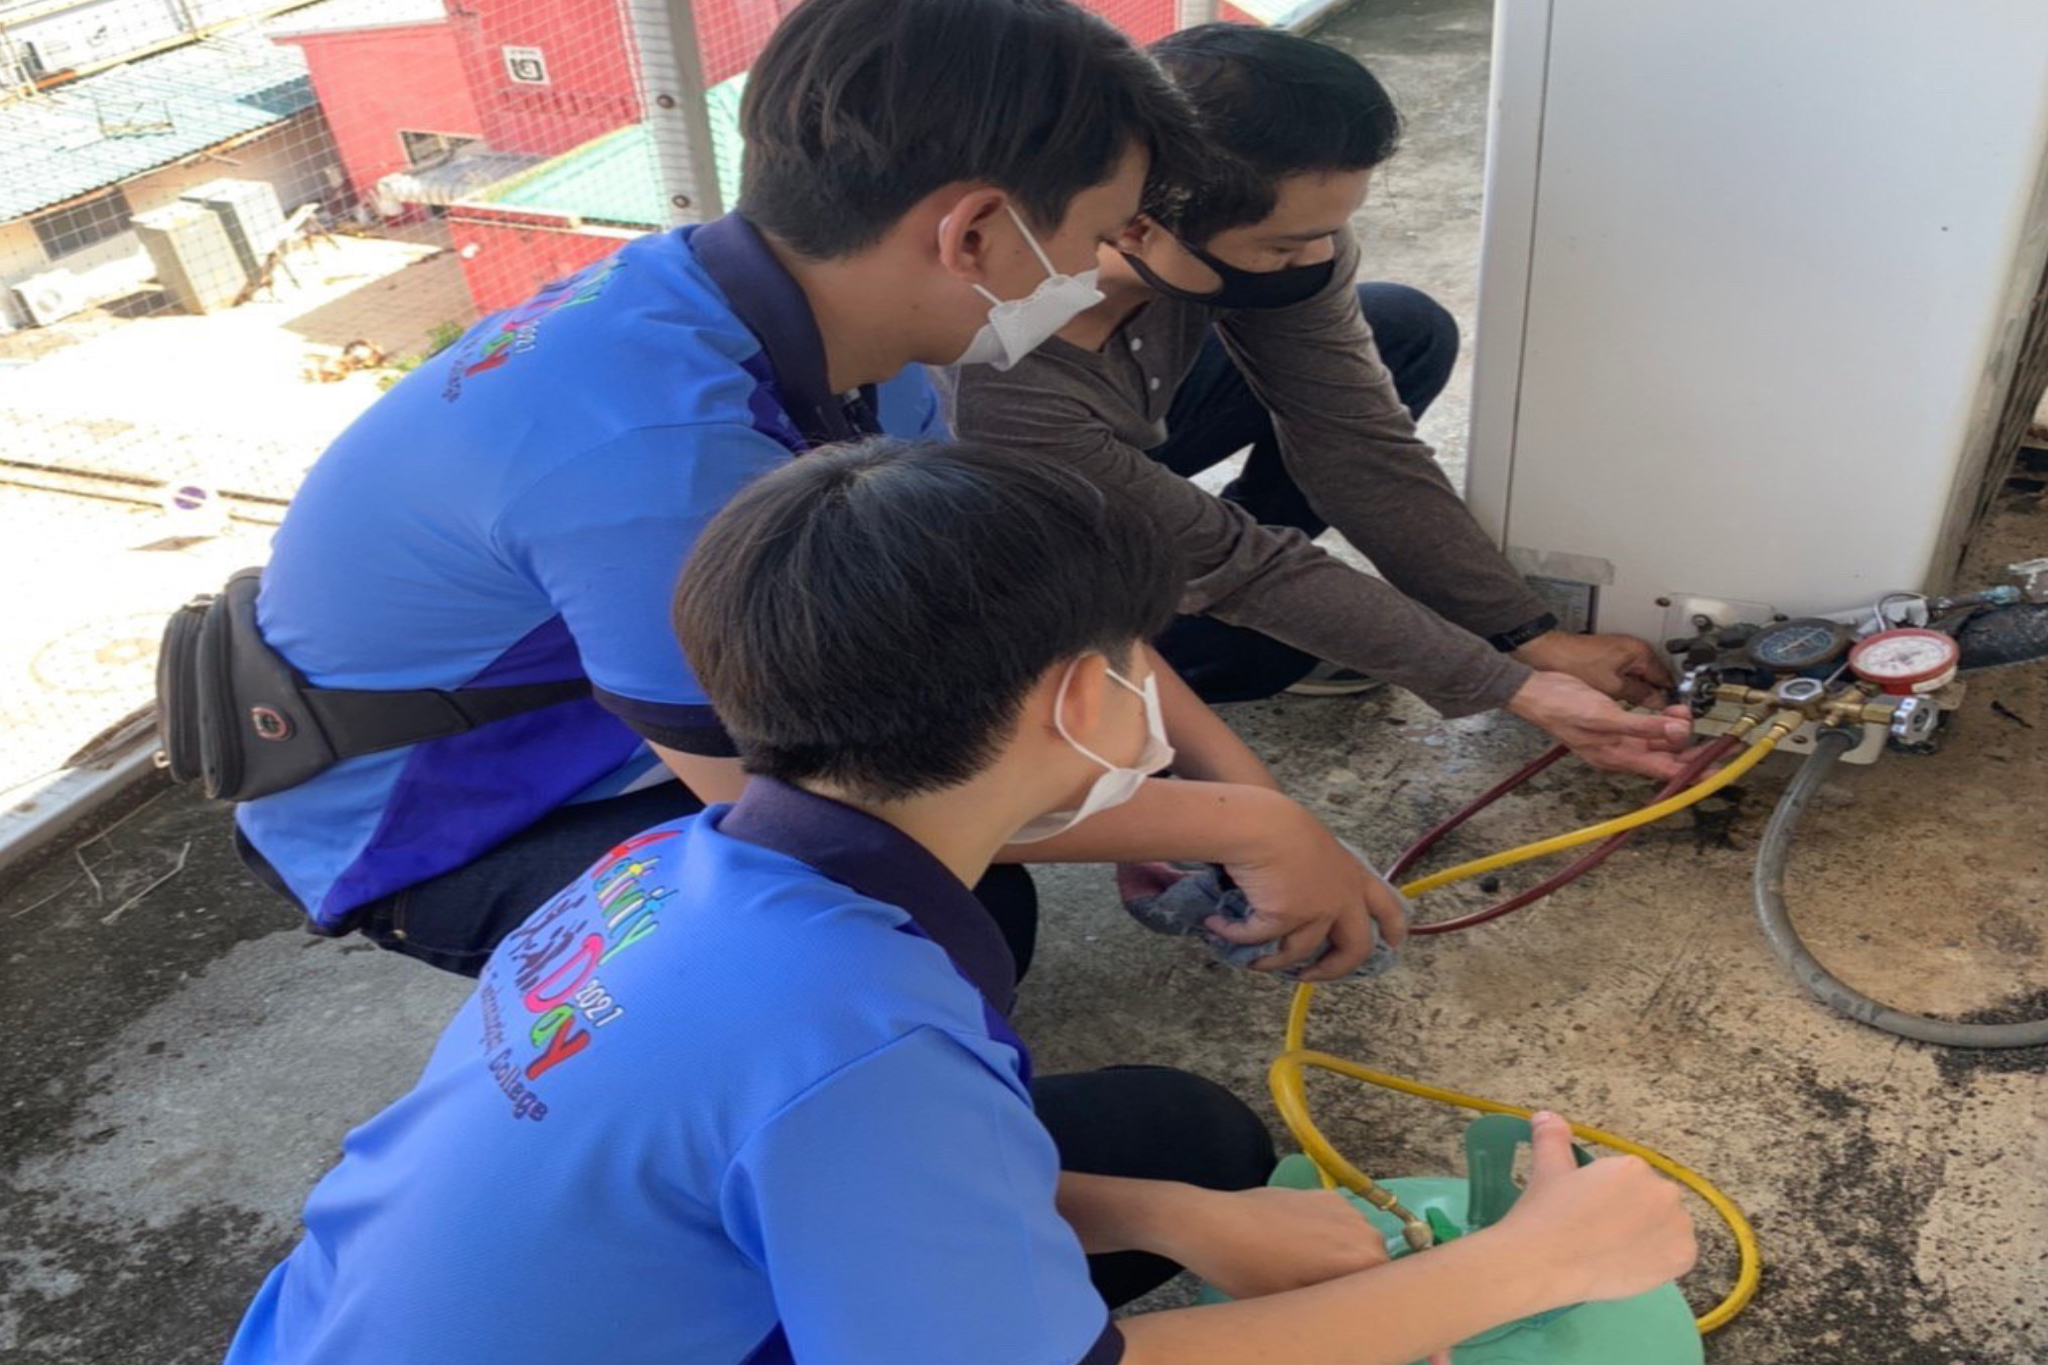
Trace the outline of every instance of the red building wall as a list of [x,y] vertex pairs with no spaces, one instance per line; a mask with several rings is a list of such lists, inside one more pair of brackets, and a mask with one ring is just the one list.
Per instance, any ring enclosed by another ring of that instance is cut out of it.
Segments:
[[[699,49],[707,85],[716,85],[749,67],[782,17],[794,9],[800,0],[696,0],[694,10]],[[1147,44],[1174,30],[1177,11],[1177,0],[1079,0],[1083,6],[1103,16],[1138,43]],[[1233,22],[1257,22],[1231,4],[1220,6],[1221,19]]]
[[[555,156],[605,133],[640,120],[641,110],[629,37],[619,0],[470,0],[475,7],[460,9],[453,21],[470,87],[483,123],[485,140],[495,150]],[[517,83],[508,72],[504,50],[507,46],[540,49],[548,81],[546,85]]]
[[485,222],[465,217],[462,210],[451,211],[448,224],[471,298],[480,314],[513,307],[536,294],[543,285],[608,256],[626,243],[617,236],[601,236],[532,224]]
[[795,8],[800,0],[696,0],[693,7],[700,54],[706,85],[717,85],[749,67],[782,17]]
[[[379,178],[407,166],[397,129],[481,137],[492,149],[553,156],[641,118],[635,63],[620,0],[455,0],[450,19],[442,23],[280,36],[305,51],[316,93],[335,135],[347,174],[358,195],[368,195]],[[800,0],[696,0],[697,31],[707,84],[718,84],[750,66],[776,25]],[[1173,30],[1176,0],[1081,0],[1142,44]],[[518,83],[508,74],[504,48],[539,48],[546,66],[547,85]],[[1225,3],[1224,18],[1249,22],[1242,12]]]
[[[305,51],[317,97],[334,133],[350,181],[358,195],[369,196],[377,180],[408,165],[397,134],[400,129],[479,137],[494,150],[554,156],[642,118],[630,33],[619,0],[450,0],[451,18],[441,23],[282,37]],[[458,209],[448,222],[475,305],[484,313],[514,306],[554,279],[607,257],[624,243],[617,237],[583,233],[513,214],[495,222]],[[774,28],[800,0],[696,0],[697,30],[707,83],[716,85],[750,66]],[[1174,28],[1176,0],[1081,0],[1140,43],[1151,42]],[[507,46],[539,49],[546,69],[546,85],[518,83],[508,71],[504,50]],[[1250,23],[1235,7],[1225,4],[1224,18]]]
[[368,196],[379,178],[408,167],[398,129],[474,137],[482,136],[483,120],[471,96],[455,34],[447,22],[408,26],[281,36],[277,40],[303,49],[316,96],[334,136],[346,173],[357,196]]

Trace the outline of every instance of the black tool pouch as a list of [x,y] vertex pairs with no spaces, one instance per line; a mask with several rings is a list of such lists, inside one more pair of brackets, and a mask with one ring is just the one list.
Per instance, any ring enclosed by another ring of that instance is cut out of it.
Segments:
[[158,763],[180,784],[197,780],[202,776],[199,700],[197,690],[199,639],[216,596],[209,594],[195,598],[170,617],[163,636],[156,671],[156,723],[161,746]]
[[158,720],[164,766],[175,781],[199,781],[210,798],[232,801],[252,800],[300,785],[342,760],[462,733],[489,722],[590,695],[587,679],[454,690],[379,691],[314,687],[262,638],[255,615],[261,570],[249,569],[233,575],[219,595],[194,600],[171,618],[164,636],[158,671]]
[[250,568],[231,577],[202,628],[199,643],[200,744],[203,788],[214,799],[242,801],[288,789],[318,775],[340,759],[309,702],[307,680],[264,641],[257,626],[256,607],[261,572]]

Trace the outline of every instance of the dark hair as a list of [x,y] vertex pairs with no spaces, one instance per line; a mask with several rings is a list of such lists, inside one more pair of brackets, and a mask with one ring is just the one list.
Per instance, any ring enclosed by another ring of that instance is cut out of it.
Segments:
[[716,516],[696,543],[678,589],[673,617],[685,653],[750,771],[784,780],[824,779],[870,799],[898,798],[963,783],[988,764],[1014,724],[1025,695],[1050,666],[1094,650],[1116,655],[1165,628],[1181,592],[1185,573],[1176,549],[1141,506],[1058,465],[970,444],[924,444],[878,439],[810,453],[749,485]]
[[1293,174],[1369,169],[1389,158],[1399,146],[1400,117],[1384,87],[1362,64],[1332,47],[1282,31],[1221,23],[1195,27],[1163,38],[1149,49],[1192,103],[1205,150],[1195,169],[1175,185],[1157,179],[1147,197],[1146,212],[1181,240],[1200,247],[1224,230],[1265,219],[1277,205],[1277,181]]
[[739,113],[745,149],[740,210],[759,227],[813,260],[844,256],[874,243],[918,201],[951,182],[987,181],[1013,194],[1034,224],[1056,230],[1077,193],[1107,181],[1133,142],[1151,151],[1155,174],[1176,174],[1192,145],[1185,102],[1153,61],[1103,20],[1065,0],[807,0],[777,28],[751,73]]

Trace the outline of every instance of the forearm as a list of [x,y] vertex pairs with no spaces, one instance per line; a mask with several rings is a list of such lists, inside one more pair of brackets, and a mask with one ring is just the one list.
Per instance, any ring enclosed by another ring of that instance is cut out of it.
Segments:
[[1061,1217],[1073,1228],[1086,1254],[1094,1255],[1134,1250],[1156,1250],[1156,1229],[1177,1195],[1183,1194],[1190,1188],[1173,1182],[1079,1174],[1063,1171],[1058,1179],[1057,1206]]
[[1189,585],[1186,606],[1261,632],[1312,655],[1365,673],[1410,690],[1447,717],[1464,716],[1502,707],[1529,676],[1527,667],[1498,653],[1488,643],[1404,595],[1388,583],[1346,565],[1294,532],[1255,527],[1229,559]]
[[[1114,488],[1144,505],[1185,556],[1191,574],[1180,608],[1259,631],[1322,659],[1352,667],[1413,691],[1448,717],[1472,714],[1500,707],[1527,676],[1526,668],[1497,654],[1488,644],[1382,581],[1334,559],[1295,528],[1263,525],[1243,507],[1208,493],[1117,438],[1100,415],[1022,388],[1012,377],[975,375],[962,386],[958,430],[1075,471],[1103,488]],[[1251,772],[1228,761],[1208,776],[1256,782]],[[1206,757],[1176,737],[1176,744],[1194,755],[1185,772],[1194,776]],[[1538,613],[1531,611],[1491,627],[1494,631],[1519,624]],[[1449,495],[1459,516],[1470,522],[1453,493]],[[1370,345],[1360,327],[1358,345]]]
[[1404,408],[1396,419],[1337,428],[1323,420],[1279,424],[1279,441],[1287,467],[1319,514],[1353,544],[1391,585],[1453,623],[1483,638],[1516,628],[1544,614],[1545,606],[1475,518],[1437,465],[1430,447],[1415,436]]
[[1540,1259],[1518,1255],[1491,1231],[1444,1244],[1423,1254],[1306,1288],[1232,1303],[1139,1315],[1122,1321],[1126,1365],[1240,1365],[1249,1360],[1284,1360],[1293,1365],[1406,1365],[1495,1325],[1561,1304],[1544,1280]]
[[1227,782],[1280,790],[1280,785],[1265,764],[1157,652],[1147,648],[1159,686],[1161,708],[1168,736],[1175,750],[1174,771],[1178,777],[1200,781]]
[[1130,801],[1095,815],[1055,838],[1006,848],[997,855],[997,862],[1061,863],[1066,862],[1201,861],[1224,863],[1258,860],[1279,831],[1298,828],[1298,822],[1313,819],[1303,808],[1270,788],[1243,784],[1154,778],[1146,781]]

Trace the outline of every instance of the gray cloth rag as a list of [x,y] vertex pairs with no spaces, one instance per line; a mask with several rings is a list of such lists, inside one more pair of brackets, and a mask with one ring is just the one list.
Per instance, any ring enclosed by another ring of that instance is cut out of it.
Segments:
[[[1160,934],[1200,937],[1218,958],[1237,967],[1246,967],[1279,951],[1277,941],[1240,945],[1223,938],[1205,926],[1212,915],[1239,922],[1249,919],[1253,910],[1246,895],[1231,882],[1221,866],[1199,862],[1152,862],[1120,865],[1117,870],[1118,887],[1126,910],[1143,926]],[[1384,942],[1376,922],[1371,926],[1375,945],[1366,960],[1349,975],[1375,977],[1398,963],[1398,951]],[[1306,961],[1276,974],[1292,979],[1326,955],[1330,948],[1326,942]],[[1346,847],[1374,877],[1386,884],[1369,862],[1347,843]]]

